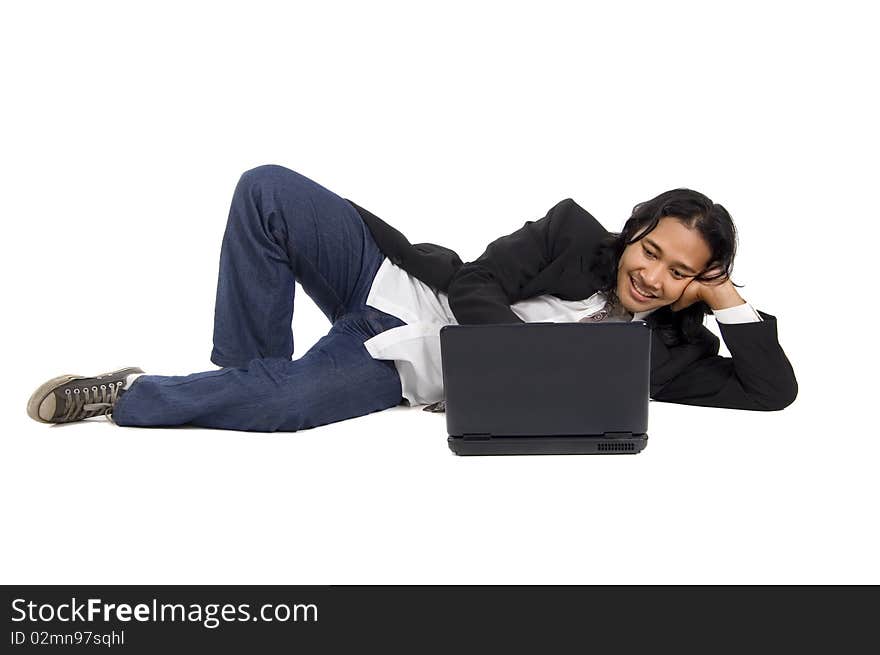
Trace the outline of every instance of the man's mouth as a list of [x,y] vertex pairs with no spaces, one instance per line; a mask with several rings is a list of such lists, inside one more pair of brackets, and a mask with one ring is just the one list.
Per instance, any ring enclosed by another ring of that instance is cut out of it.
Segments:
[[630,278],[631,282],[631,286],[635,291],[639,295],[647,299],[652,299],[657,297],[653,294],[649,293],[643,289],[636,283],[635,278],[631,276]]

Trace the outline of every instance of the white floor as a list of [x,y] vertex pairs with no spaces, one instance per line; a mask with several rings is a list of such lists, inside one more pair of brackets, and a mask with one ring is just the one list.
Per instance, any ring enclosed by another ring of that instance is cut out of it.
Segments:
[[460,458],[447,449],[444,416],[404,407],[298,433],[268,435],[193,429],[121,429],[104,420],[54,427],[32,423],[20,412],[6,424],[2,482],[4,538],[0,578],[9,583],[369,583],[878,582],[876,516],[878,443],[857,426],[835,425],[810,412],[809,398],[780,413],[752,413],[651,403],[651,435],[647,450],[636,456]]

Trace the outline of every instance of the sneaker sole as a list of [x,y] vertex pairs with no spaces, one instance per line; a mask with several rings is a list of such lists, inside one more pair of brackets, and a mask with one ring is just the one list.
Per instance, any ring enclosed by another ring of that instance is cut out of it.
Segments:
[[[39,408],[45,398],[58,387],[76,379],[89,379],[84,376],[69,374],[65,374],[52,379],[43,384],[33,393],[28,402],[27,411],[29,417],[39,422],[48,423],[53,423],[53,421],[48,421],[39,416]],[[128,370],[132,373],[143,373],[142,369],[135,367],[127,367],[119,370],[99,374],[90,377],[104,377],[118,374]]]

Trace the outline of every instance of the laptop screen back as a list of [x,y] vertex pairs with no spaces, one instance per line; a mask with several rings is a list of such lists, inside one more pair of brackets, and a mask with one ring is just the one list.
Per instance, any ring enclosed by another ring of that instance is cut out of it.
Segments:
[[643,320],[624,323],[539,323],[444,326],[440,332],[443,381],[446,399],[447,432],[453,436],[484,434],[495,436],[517,436],[602,435],[609,432],[629,432],[640,435],[647,431],[650,381],[650,329]]

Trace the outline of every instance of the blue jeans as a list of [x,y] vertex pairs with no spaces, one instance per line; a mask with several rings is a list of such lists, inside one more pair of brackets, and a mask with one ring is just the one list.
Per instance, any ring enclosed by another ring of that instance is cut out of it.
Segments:
[[[373,281],[384,257],[358,213],[348,202],[300,174],[281,166],[267,165],[244,172],[235,190],[221,248],[211,360],[222,369],[183,376],[143,375],[117,400],[112,419],[121,426],[168,426],[183,425],[265,432],[302,430],[398,406],[402,399],[400,378],[392,362],[372,359],[362,343],[385,330],[406,324],[399,318],[364,305]],[[331,330],[298,359],[291,361],[294,348],[291,325],[296,280],[332,323]]]

